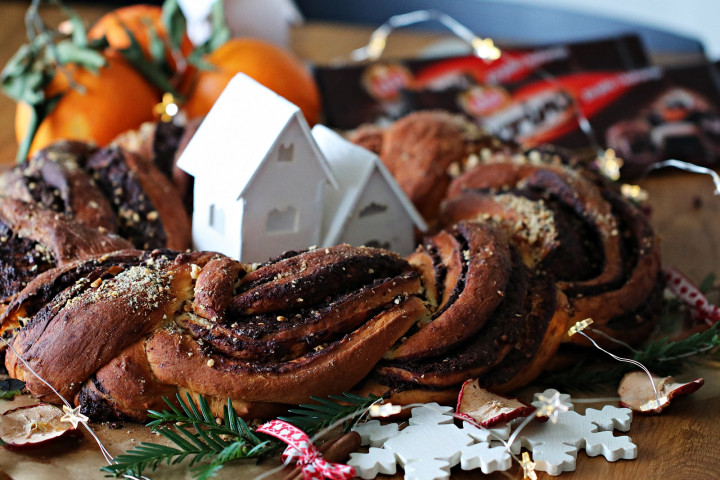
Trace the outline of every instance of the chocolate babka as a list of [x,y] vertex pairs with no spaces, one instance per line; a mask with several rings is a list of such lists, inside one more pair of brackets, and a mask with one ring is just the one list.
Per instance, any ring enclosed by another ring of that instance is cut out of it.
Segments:
[[0,187],[4,195],[21,200],[34,203],[72,217],[90,227],[96,227],[104,231],[116,233],[132,242],[135,247],[143,249],[164,248],[183,250],[190,247],[190,221],[177,192],[170,181],[150,161],[117,147],[96,148],[80,142],[61,141],[41,150],[26,163],[7,171],[0,176]]
[[414,112],[404,117],[385,129],[369,125],[362,126],[348,136],[355,143],[379,154],[388,169],[393,175],[401,188],[426,220],[431,224],[436,220],[439,206],[454,175],[463,170],[470,158],[493,153],[514,151],[515,146],[505,142],[481,129],[461,116],[437,110]]
[[633,343],[644,340],[654,326],[661,298],[662,282],[659,276],[659,243],[644,213],[636,206],[608,186],[590,180],[581,172],[564,165],[534,162],[526,157],[516,157],[483,163],[455,178],[448,190],[448,199],[444,202],[440,217],[446,226],[462,220],[497,223],[508,232],[527,264],[545,272],[557,281],[558,287],[568,296],[571,307],[570,324],[588,317],[594,318],[595,327],[617,338]]
[[57,266],[63,266],[75,260],[130,247],[130,243],[120,237],[91,228],[63,214],[41,207],[34,203],[29,203],[0,196],[0,311],[4,310],[8,302],[36,277],[43,272]]
[[193,178],[183,170],[177,167],[177,160],[201,123],[202,117],[188,121],[186,125],[182,125],[172,122],[146,122],[137,129],[126,132],[119,136],[112,142],[112,146],[118,146],[125,150],[140,156],[151,162],[170,180],[183,201],[188,214],[192,214],[193,200]]
[[[354,140],[380,153],[402,188],[437,228],[407,260],[383,249],[341,246],[286,253],[261,265],[247,265],[212,252],[181,253],[189,246],[190,223],[171,181],[174,159],[193,127],[178,130],[155,124],[100,150],[76,142],[54,145],[0,179],[4,191],[26,202],[0,197],[0,265],[5,273],[0,292],[8,308],[0,315],[0,333],[13,341],[5,362],[10,375],[25,381],[29,392],[42,399],[56,401],[52,389],[35,377],[17,355],[92,418],[146,419],[148,409],[163,408],[162,398],[178,393],[205,396],[218,415],[229,397],[242,416],[262,417],[276,414],[278,407],[348,390],[392,395],[392,402],[454,402],[462,383],[473,376],[486,388],[507,392],[535,379],[567,338],[566,331],[576,321],[591,316],[600,331],[632,343],[644,339],[654,324],[662,290],[657,240],[643,212],[592,171],[550,148],[524,155],[459,118],[442,112],[417,112],[387,128],[368,127],[355,133]],[[129,241],[102,232],[116,232]]]
[[516,388],[536,378],[559,346],[567,325],[567,306],[565,297],[555,286],[549,276],[527,268],[503,231],[490,223],[460,222],[453,229],[443,231],[428,239],[409,259],[422,273],[422,279],[432,314],[428,322],[416,324],[385,357],[360,389],[378,394],[393,392],[393,401],[403,403],[434,401],[453,403],[463,382],[470,378],[480,377],[484,387],[500,391]]
[[27,202],[32,202],[44,207],[70,216],[90,227],[100,228],[117,234],[118,223],[114,212],[108,200],[89,175],[83,169],[89,157],[98,150],[87,143],[72,141],[62,141],[51,145],[40,151],[31,158],[28,163],[20,165],[0,175],[0,190],[3,195]]
[[[148,408],[160,408],[162,396],[171,397],[178,391],[202,394],[220,405],[230,397],[242,415],[266,415],[272,405],[307,401],[310,395],[325,395],[349,390],[370,371],[377,362],[411,326],[428,318],[419,275],[402,257],[380,249],[341,246],[293,253],[259,266],[244,265],[218,254],[205,252],[182,254],[171,251],[120,251],[44,272],[16,297],[1,318],[3,331],[15,329],[13,349],[65,398],[72,398],[92,418],[144,419]],[[28,390],[40,399],[57,401],[47,386],[27,371],[14,352],[7,352],[6,366],[11,375],[25,381]]]

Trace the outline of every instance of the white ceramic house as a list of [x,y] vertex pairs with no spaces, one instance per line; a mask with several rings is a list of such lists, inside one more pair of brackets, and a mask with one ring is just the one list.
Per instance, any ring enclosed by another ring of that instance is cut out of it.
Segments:
[[323,247],[345,243],[357,246],[361,245],[382,247],[404,255],[410,254],[415,249],[414,228],[424,231],[428,228],[421,216],[377,155],[348,141],[325,126],[316,125],[311,132],[329,165],[339,185],[338,190],[326,190],[323,218]]
[[195,177],[193,225],[193,241],[195,249],[216,251],[246,262],[262,262],[287,250],[320,245],[324,194],[327,183],[337,189],[337,184],[325,159],[313,139],[308,125],[298,107],[243,74],[234,77],[218,99],[179,159],[178,166]]

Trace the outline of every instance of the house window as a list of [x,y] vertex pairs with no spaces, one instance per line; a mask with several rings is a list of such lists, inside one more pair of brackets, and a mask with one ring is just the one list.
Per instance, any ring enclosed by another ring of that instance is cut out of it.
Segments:
[[285,145],[287,144],[280,144],[278,152],[278,162],[290,162],[293,160],[294,148],[294,144]]
[[225,234],[225,215],[223,209],[213,204],[211,204],[209,208],[209,226],[216,231],[221,234]]
[[290,206],[283,210],[274,209],[269,212],[266,225],[266,233],[270,234],[289,233],[297,232],[298,228],[298,211],[294,207]]
[[381,213],[387,211],[388,207],[384,205],[372,202],[361,209],[358,214],[360,218],[372,215]]

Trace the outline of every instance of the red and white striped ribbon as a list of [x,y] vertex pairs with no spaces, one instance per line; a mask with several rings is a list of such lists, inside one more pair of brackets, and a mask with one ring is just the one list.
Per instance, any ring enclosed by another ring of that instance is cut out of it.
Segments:
[[273,420],[259,427],[256,431],[270,435],[279,439],[288,444],[282,456],[283,461],[295,460],[302,470],[304,480],[322,480],[326,478],[332,480],[348,480],[355,477],[355,471],[353,467],[347,465],[328,462],[323,458],[306,433],[289,423],[279,420]]
[[697,286],[675,267],[667,267],[662,270],[669,289],[689,307],[693,319],[698,323],[703,322],[712,325],[720,321],[720,308],[711,304]]

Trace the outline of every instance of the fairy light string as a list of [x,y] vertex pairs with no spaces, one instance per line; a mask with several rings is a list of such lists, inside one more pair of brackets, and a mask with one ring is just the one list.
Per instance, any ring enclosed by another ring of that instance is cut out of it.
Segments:
[[371,34],[368,44],[351,52],[349,57],[354,61],[375,61],[380,58],[385,49],[388,37],[393,30],[418,23],[434,20],[439,22],[453,33],[471,46],[475,55],[486,60],[497,60],[501,55],[501,50],[495,46],[493,40],[489,38],[481,38],[477,36],[468,28],[450,16],[439,11],[430,9],[431,10],[420,10],[392,16]]
[[588,329],[593,320],[589,319],[585,319],[578,322],[569,329],[568,334],[569,335],[579,334],[583,336],[589,341],[598,349],[618,361],[632,364],[640,368],[647,374],[653,390],[655,398],[640,407],[641,410],[646,411],[650,411],[655,409],[664,404],[668,401],[666,397],[660,395],[651,373],[643,364],[635,360],[618,356],[604,349],[598,345],[596,341],[586,334],[583,330]]
[[648,167],[645,173],[646,176],[650,171],[670,167],[676,168],[687,172],[707,175],[711,177],[714,184],[714,195],[720,195],[720,176],[718,173],[711,169],[675,159],[670,159],[656,163]]
[[[414,11],[393,16],[372,32],[367,44],[350,52],[349,57],[351,61],[358,62],[368,61],[373,62],[379,60],[386,48],[389,35],[396,29],[427,21],[437,21],[470,46],[473,55],[486,61],[496,61],[503,55],[503,50],[496,46],[491,38],[481,38],[464,25],[445,13],[431,9]],[[557,77],[545,69],[537,68],[534,73],[541,79],[565,94],[572,106],[572,112],[576,119],[578,127],[586,138],[591,148],[596,154],[596,163],[611,169],[610,176],[614,180],[618,180],[622,161],[612,149],[605,149],[601,146],[596,133],[575,95],[571,95],[559,81]]]

